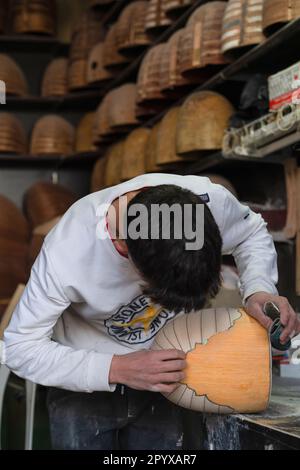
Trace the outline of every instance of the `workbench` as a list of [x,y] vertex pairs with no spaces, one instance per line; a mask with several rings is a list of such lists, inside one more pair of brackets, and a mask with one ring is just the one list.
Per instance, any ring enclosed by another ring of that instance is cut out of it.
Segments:
[[274,376],[273,381],[272,394],[270,404],[266,411],[258,414],[222,416],[206,415],[203,420],[202,427],[202,439],[201,449],[220,450],[300,450],[300,380],[282,378]]

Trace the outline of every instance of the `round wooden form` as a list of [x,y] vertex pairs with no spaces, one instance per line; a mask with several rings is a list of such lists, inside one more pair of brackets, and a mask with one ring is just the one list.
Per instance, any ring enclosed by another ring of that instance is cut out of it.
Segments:
[[21,154],[25,155],[27,152],[27,146],[28,146],[26,133],[24,128],[20,120],[15,116],[9,113],[0,113],[0,153],[4,153]]
[[160,81],[161,67],[161,59],[163,52],[165,44],[160,44],[155,46],[149,50],[144,58],[139,71],[137,85],[137,104],[143,106],[157,102],[161,102],[167,98],[161,93]]
[[182,314],[169,321],[165,327],[156,335],[152,350],[177,349],[184,351],[187,355],[186,359],[187,363],[186,375],[180,386],[172,393],[165,395],[172,402],[185,408],[206,413],[228,414],[233,413],[255,413],[264,411],[268,406],[271,389],[271,350],[268,332],[253,318],[247,315],[243,309],[220,308],[203,310],[187,314]]
[[[190,78],[196,78],[200,81],[204,80],[215,71],[216,67],[228,63],[228,61],[223,55],[221,49],[221,40],[223,19],[227,2],[221,1],[212,1],[201,6],[191,16],[181,36],[178,47],[178,52],[179,70],[183,76]],[[211,70],[206,70],[208,66]]]
[[103,63],[104,67],[113,73],[125,67],[129,63],[129,59],[119,53],[118,50],[116,33],[117,35],[117,22],[110,27],[110,28],[105,38],[104,42]]
[[105,155],[106,160],[105,171],[104,183],[105,187],[115,186],[121,182],[122,163],[124,148],[124,141],[122,141],[109,147]]
[[105,172],[107,159],[105,157],[101,157],[96,163],[93,169],[91,181],[91,193],[96,192],[101,190],[105,188]]
[[140,49],[146,47],[150,44],[150,40],[145,30],[145,18],[147,13],[148,1],[135,1],[126,7],[121,14],[117,22],[116,31],[117,48],[119,52],[126,55],[129,54],[130,56],[139,53]]
[[217,150],[222,149],[222,143],[225,130],[228,126],[229,120],[234,111],[234,109],[230,102],[224,97],[217,93],[209,91],[202,91],[191,94],[184,103],[180,109],[177,126],[176,148],[179,154],[188,154],[193,152]]
[[68,64],[68,60],[62,57],[53,60],[50,62],[46,69],[43,77],[41,93],[43,97],[64,96],[67,92],[67,82]]
[[145,150],[148,139],[149,138],[150,130],[145,128],[139,128],[132,131],[127,138],[124,145],[122,162],[121,179],[122,181],[126,181],[135,177],[141,175],[145,173]]
[[113,90],[111,96],[111,101],[108,110],[108,124],[110,128],[118,132],[127,132],[138,125],[139,123],[136,117],[136,109],[137,87],[135,83],[129,83],[121,86]]
[[56,31],[56,4],[55,0],[11,0],[10,11],[12,32],[16,34],[30,33],[34,33],[50,35],[55,35]]
[[300,0],[264,0],[263,11],[263,29],[265,34],[268,35],[272,34],[281,27],[287,23],[295,19],[300,17]]
[[104,47],[104,43],[101,42],[97,44],[92,48],[88,57],[87,68],[87,80],[88,84],[101,84],[105,83],[111,79],[112,77],[111,73],[105,68],[103,63]]
[[6,93],[9,95],[23,96],[28,94],[28,87],[26,79],[24,73],[14,60],[9,56],[5,54],[0,54],[0,80],[4,82],[6,86]]
[[229,0],[225,13],[223,21],[222,42],[222,52],[225,53],[235,54],[236,53],[240,54],[251,47],[261,43],[265,40],[263,33],[262,20],[263,22],[263,4],[264,0]]
[[148,138],[145,149],[145,172],[148,173],[152,173],[161,171],[161,169],[157,164],[157,153],[158,141],[159,129],[161,124],[159,121],[151,130],[149,135]]
[[46,115],[38,120],[35,125],[32,132],[30,151],[31,155],[69,155],[73,153],[74,147],[75,131],[73,126],[65,119],[55,115]]
[[161,57],[160,78],[160,88],[161,92],[167,96],[173,97],[174,95],[175,98],[182,93],[189,87],[191,82],[182,76],[179,67],[179,46],[181,37],[185,29],[181,29],[174,33],[171,37],[168,42],[164,46]]
[[172,24],[172,20],[166,16],[166,13],[164,7],[164,0],[150,0],[147,10],[145,22],[145,29],[148,34],[153,35],[157,35],[162,33],[166,28]]
[[93,128],[95,119],[95,115],[94,111],[89,113],[85,114],[79,123],[76,130],[75,143],[75,151],[78,153],[91,152],[89,151],[97,150],[93,143]]
[[175,18],[179,16],[183,13],[183,11],[190,7],[197,0],[164,0],[164,8],[167,16],[172,17],[170,18]]
[[158,134],[156,162],[158,166],[167,165],[184,161],[187,159],[177,154],[176,149],[176,141],[177,125],[180,108],[179,106],[172,108],[164,117],[161,122],[159,127]]

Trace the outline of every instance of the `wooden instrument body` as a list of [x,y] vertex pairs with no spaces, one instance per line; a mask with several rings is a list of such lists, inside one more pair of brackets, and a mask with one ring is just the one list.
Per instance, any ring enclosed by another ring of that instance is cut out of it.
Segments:
[[243,309],[234,309],[220,308],[218,309],[209,309],[177,316],[166,325],[156,336],[152,349],[157,350],[175,348],[187,353],[187,362],[186,375],[180,386],[173,392],[165,396],[172,402],[185,408],[203,412],[224,414],[237,413],[254,413],[263,411],[268,407],[271,389],[271,350],[268,332],[254,319],[246,314]]

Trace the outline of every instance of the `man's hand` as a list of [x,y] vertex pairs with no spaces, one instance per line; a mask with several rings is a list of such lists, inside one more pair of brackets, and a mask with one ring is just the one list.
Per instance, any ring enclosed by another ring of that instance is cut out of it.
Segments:
[[285,297],[274,295],[264,292],[257,292],[249,297],[246,302],[245,308],[249,315],[250,315],[259,321],[267,329],[271,326],[272,320],[265,315],[263,311],[264,304],[270,301],[277,305],[280,311],[280,319],[282,324],[285,327],[280,338],[281,343],[284,344],[291,338],[300,332],[300,321],[297,315]]
[[186,368],[185,353],[178,350],[173,350],[153,351],[144,350],[122,355],[114,355],[110,369],[109,382],[113,384],[122,384],[137,390],[145,390],[154,392],[171,393],[178,387],[179,383],[185,376],[183,370]]

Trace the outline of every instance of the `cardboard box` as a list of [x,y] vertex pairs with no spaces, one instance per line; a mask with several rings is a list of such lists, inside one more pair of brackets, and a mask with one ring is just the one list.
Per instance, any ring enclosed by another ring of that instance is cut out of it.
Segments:
[[292,103],[300,103],[300,61],[286,69],[281,71],[278,73],[269,77],[268,81],[269,95],[269,101],[270,111],[274,111],[277,110],[284,105]]

